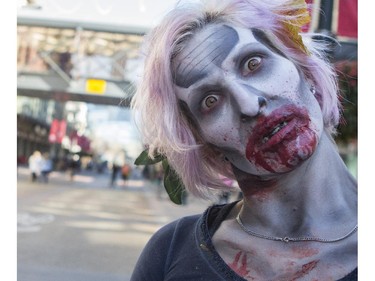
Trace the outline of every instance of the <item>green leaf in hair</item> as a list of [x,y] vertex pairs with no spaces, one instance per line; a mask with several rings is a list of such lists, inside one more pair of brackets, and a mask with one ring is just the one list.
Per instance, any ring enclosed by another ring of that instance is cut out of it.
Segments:
[[155,155],[153,159],[149,157],[149,152],[147,148],[138,156],[134,163],[136,165],[152,165],[162,161],[162,165],[164,172],[164,186],[167,193],[171,201],[180,206],[183,202],[184,193],[187,191],[184,185],[174,169],[170,167],[169,163],[167,159],[164,155],[160,154]]
[[150,158],[148,154],[148,149],[146,149],[138,156],[134,163],[136,165],[150,165],[155,164],[165,159],[165,156],[161,155],[162,154],[156,154],[154,157],[154,159]]

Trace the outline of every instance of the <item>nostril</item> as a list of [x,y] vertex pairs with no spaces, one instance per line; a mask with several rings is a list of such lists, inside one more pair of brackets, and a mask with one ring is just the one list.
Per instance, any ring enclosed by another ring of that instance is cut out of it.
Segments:
[[259,96],[258,99],[259,107],[261,108],[265,106],[266,106],[267,102],[267,100],[263,97]]
[[261,114],[264,108],[266,107],[267,103],[267,99],[263,97],[259,96],[257,98],[258,102],[257,111],[253,110],[254,111],[247,110],[243,110],[240,116],[240,118],[242,122],[246,122]]
[[267,99],[266,99],[263,97],[259,96],[258,99],[259,107],[258,114],[256,115],[260,115],[266,106],[267,104]]

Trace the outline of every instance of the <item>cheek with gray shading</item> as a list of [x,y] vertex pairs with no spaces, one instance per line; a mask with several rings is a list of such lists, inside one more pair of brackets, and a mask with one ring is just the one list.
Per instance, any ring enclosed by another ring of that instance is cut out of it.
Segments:
[[[204,37],[202,41],[198,44],[194,44],[188,48],[187,52],[184,52],[176,58],[178,62],[175,68],[175,84],[184,88],[188,88],[193,84],[205,77],[209,71],[209,65],[213,64],[219,67],[234,47],[239,42],[239,37],[235,29],[225,25],[215,27],[209,35]],[[199,34],[195,36],[201,35]]]
[[188,120],[190,125],[195,128],[197,129],[199,128],[198,123],[194,115],[191,111],[189,107],[185,101],[179,99],[178,104],[180,110],[187,119]]

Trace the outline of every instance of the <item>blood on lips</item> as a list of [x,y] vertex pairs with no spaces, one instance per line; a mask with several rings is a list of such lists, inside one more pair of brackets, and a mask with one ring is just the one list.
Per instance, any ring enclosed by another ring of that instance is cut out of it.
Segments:
[[247,159],[256,165],[261,167],[266,170],[272,172],[287,172],[306,159],[311,156],[317,144],[317,137],[314,131],[310,126],[310,121],[307,109],[289,105],[274,110],[270,115],[259,118],[252,135],[249,139],[246,150],[246,155]]

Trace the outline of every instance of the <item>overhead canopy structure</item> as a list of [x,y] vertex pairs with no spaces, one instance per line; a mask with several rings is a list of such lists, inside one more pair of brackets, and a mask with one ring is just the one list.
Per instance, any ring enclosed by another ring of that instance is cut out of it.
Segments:
[[133,90],[131,81],[135,80],[136,69],[139,59],[139,49],[142,39],[142,35],[102,32],[89,30],[62,28],[57,28],[36,26],[18,25],[18,77],[17,81],[18,95],[36,97],[46,99],[81,101],[100,104],[117,105],[129,96]]
[[154,25],[154,21],[161,17],[176,1],[172,0],[159,1],[147,0],[132,1],[116,0],[107,1],[67,0],[40,0],[38,1],[18,1],[17,25],[18,37],[17,43],[18,51],[18,68],[17,90],[18,95],[65,101],[68,100],[110,105],[128,105],[130,96],[134,90],[133,83],[137,78],[140,63],[139,53],[144,33]]
[[[68,84],[62,79],[55,75],[37,75],[24,73],[17,78],[18,90],[17,88],[18,95],[46,99],[51,99],[62,102],[71,101],[76,101],[83,102],[106,105],[114,105],[129,106],[131,94],[134,92],[134,87],[130,82],[124,81],[115,81],[91,79],[81,79],[71,84],[75,85]],[[91,92],[87,91],[87,84],[91,83],[97,83],[105,83],[106,90],[102,92],[98,90],[97,92]]]
[[100,104],[118,105],[122,101],[128,97],[133,89],[131,81],[135,79],[139,62],[139,49],[142,39],[142,35],[112,33],[78,29],[57,28],[34,26],[18,25],[18,68],[17,91],[18,95],[36,97],[46,99],[81,101]]

